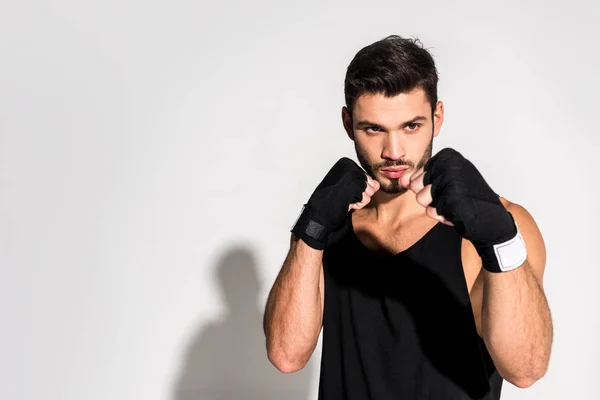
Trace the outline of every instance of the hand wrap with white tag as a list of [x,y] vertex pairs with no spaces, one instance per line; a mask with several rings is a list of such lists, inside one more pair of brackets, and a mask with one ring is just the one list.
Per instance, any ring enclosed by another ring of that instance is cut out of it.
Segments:
[[504,272],[512,270],[520,266],[525,262],[527,255],[525,245],[518,228],[512,216],[502,204],[499,197],[489,186],[473,164],[456,151],[452,149],[447,148],[440,151],[428,161],[424,168],[424,186],[431,184],[432,205],[440,215],[453,223],[458,233],[464,238],[472,242],[481,258],[485,269],[491,272]]
[[302,239],[306,244],[315,249],[322,250],[328,245],[328,239],[333,232],[343,226],[348,214],[348,205],[361,201],[363,192],[367,186],[367,175],[353,160],[343,157],[330,170],[303,207],[300,215],[291,230],[298,239]]

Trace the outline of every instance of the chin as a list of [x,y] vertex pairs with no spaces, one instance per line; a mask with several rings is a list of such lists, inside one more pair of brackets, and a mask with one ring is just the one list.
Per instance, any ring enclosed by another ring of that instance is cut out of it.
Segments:
[[[399,182],[399,180],[396,180],[391,183],[382,184],[380,180],[380,188],[379,190],[387,194],[404,194],[408,189],[402,186]],[[387,182],[390,182],[389,178]]]

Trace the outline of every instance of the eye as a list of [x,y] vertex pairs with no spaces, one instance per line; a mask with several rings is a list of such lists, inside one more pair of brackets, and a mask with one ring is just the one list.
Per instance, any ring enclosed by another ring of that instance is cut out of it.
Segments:
[[380,127],[376,126],[371,126],[366,128],[367,133],[374,133],[379,132],[381,131]]
[[412,123],[406,126],[406,127],[408,131],[413,132],[417,130],[421,127],[421,124],[417,123]]

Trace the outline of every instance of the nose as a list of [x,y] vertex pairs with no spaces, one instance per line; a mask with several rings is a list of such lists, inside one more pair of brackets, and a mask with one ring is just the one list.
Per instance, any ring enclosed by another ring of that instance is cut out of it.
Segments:
[[402,137],[401,138],[401,133],[389,132],[385,137],[383,145],[382,158],[395,161],[401,159],[406,156],[405,144]]

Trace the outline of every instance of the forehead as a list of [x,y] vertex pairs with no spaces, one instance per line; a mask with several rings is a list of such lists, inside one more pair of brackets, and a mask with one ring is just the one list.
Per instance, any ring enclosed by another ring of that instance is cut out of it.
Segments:
[[416,88],[409,92],[404,93],[391,97],[387,97],[380,93],[368,94],[361,95],[357,100],[354,107],[353,115],[356,120],[360,120],[365,119],[382,123],[388,122],[392,123],[409,120],[419,115],[425,116],[429,119],[431,112],[431,106],[423,89]]

